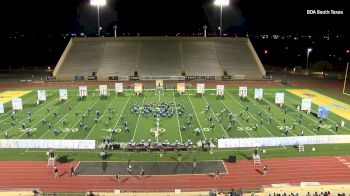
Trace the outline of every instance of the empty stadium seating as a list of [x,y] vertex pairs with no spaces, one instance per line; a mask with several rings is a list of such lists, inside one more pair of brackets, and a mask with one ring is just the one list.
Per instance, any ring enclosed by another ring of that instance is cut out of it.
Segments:
[[225,72],[234,79],[249,79],[253,80],[260,79],[265,75],[265,70],[248,38],[219,38],[215,37],[211,38],[195,37],[120,37],[116,38],[108,37],[100,38],[72,38],[61,57],[54,71],[54,76],[59,80],[73,80],[76,75],[88,76],[95,72],[99,81],[108,80],[108,76],[132,76],[135,70],[141,76],[181,76],[182,72],[185,72],[186,76],[215,76],[219,78],[224,75]]

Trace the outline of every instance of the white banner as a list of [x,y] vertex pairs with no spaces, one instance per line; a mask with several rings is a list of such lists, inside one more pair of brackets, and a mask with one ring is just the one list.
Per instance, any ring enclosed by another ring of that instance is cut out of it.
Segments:
[[[329,108],[324,106],[319,106],[317,116],[318,118],[327,119],[328,117],[329,112]],[[343,120],[342,122],[344,122]],[[342,124],[341,126],[343,126]]]
[[4,103],[0,101],[0,113],[4,113]]
[[311,111],[311,106],[312,104],[311,99],[302,99],[301,110],[305,110],[306,111],[310,109]]
[[239,87],[239,97],[243,98],[247,97],[247,87]]
[[217,85],[216,88],[216,95],[219,96],[224,96],[224,85]]
[[38,90],[38,100],[41,101],[46,101],[46,91],[44,90]]
[[283,105],[284,101],[284,93],[276,93],[275,98],[275,104],[281,104],[282,103]]
[[143,84],[141,83],[134,83],[134,91],[137,95],[138,94],[142,93],[143,89]]
[[25,149],[29,148],[50,149],[48,148],[59,149],[95,149],[95,140],[69,140],[63,139],[65,140],[45,139],[1,139],[0,142],[0,149],[5,148],[19,148],[17,149],[25,148]]
[[182,94],[183,93],[185,92],[185,83],[177,83],[177,92]]
[[59,94],[60,100],[67,100],[68,98],[68,93],[67,89],[59,89]]
[[156,88],[158,89],[162,89],[163,87],[163,80],[156,80]]
[[295,146],[301,144],[333,144],[346,143],[350,143],[350,135],[319,135],[315,136],[305,136],[283,137],[279,137],[257,138],[246,138],[218,139],[218,148],[226,148],[247,147],[252,147],[281,146]]
[[88,95],[87,86],[79,86],[79,95],[80,97],[84,97]]
[[259,99],[260,101],[263,97],[263,89],[261,88],[255,88],[254,100],[255,99]]
[[107,88],[108,89],[107,85],[99,85],[99,88],[100,96],[107,96],[107,90],[108,92]]
[[205,84],[197,84],[197,93],[202,94],[204,94],[205,90]]
[[115,92],[118,93],[123,93],[123,83],[115,83]]
[[22,103],[22,99],[20,98],[15,98],[13,99],[12,100],[12,104],[13,110],[22,110],[23,108]]

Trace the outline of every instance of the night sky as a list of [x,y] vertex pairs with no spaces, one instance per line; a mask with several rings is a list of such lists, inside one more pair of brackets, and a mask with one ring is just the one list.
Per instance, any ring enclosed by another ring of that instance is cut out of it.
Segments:
[[[349,48],[349,9],[345,0],[333,0],[327,1],[307,0],[230,0],[230,6],[223,8],[223,33],[229,33],[229,36],[245,36],[248,31],[248,35],[271,34],[317,35],[319,40],[301,40],[297,42],[290,40],[257,40],[253,35],[251,39],[255,48],[263,63],[267,63],[282,66],[299,64],[304,62],[305,48],[310,47],[315,47],[312,56],[313,60],[328,60],[334,64],[343,65],[345,57],[340,62],[338,57],[328,57],[331,56],[344,56],[344,51]],[[70,38],[67,34],[75,33],[79,35],[83,33],[88,36],[96,36],[97,22],[97,8],[90,5],[90,0],[38,0],[34,1],[22,0],[12,0],[2,2],[0,16],[1,29],[0,34],[2,57],[0,61],[0,68],[16,67],[55,66]],[[203,32],[202,25],[207,25],[209,34],[217,37],[220,14],[220,8],[213,5],[214,0],[107,0],[108,5],[101,8],[101,15],[102,36],[113,36],[113,25],[118,25],[118,35],[128,35],[135,36],[138,32],[141,36],[174,35],[197,35]],[[307,10],[338,10],[343,11],[343,15],[307,15]],[[340,35],[340,39],[331,41],[321,40],[328,32],[331,36]],[[262,54],[265,49],[269,49],[269,55]],[[289,48],[287,54],[285,48]]]
[[[319,1],[313,0],[280,0],[276,1],[268,0],[230,0],[230,6],[223,9],[223,30],[235,33],[243,33],[247,31],[250,33],[311,32],[325,31],[329,30],[337,32],[346,32],[347,26],[349,19],[349,8],[344,0]],[[204,24],[208,26],[210,31],[215,31],[219,25],[220,8],[213,5],[213,0],[107,0],[108,5],[101,8],[101,23],[105,31],[112,31],[112,26],[117,23],[118,31],[126,33],[134,33],[138,32],[142,34],[159,35],[170,33],[185,33],[200,32]],[[81,32],[90,33],[96,30],[97,13],[95,7],[90,6],[89,0],[63,0],[35,1],[14,0],[1,3],[4,9],[1,13],[0,21],[5,32],[12,32],[16,31],[27,32],[44,32],[56,33]],[[307,9],[314,9],[341,10],[345,13],[342,15],[306,15]]]
[[[294,0],[272,1],[259,1],[249,0],[247,1],[241,1],[248,12],[248,17],[249,25],[252,31],[263,32],[292,32],[310,33],[325,32],[328,30],[335,32],[343,32],[347,30],[346,25],[349,18],[349,7],[345,5],[345,1],[337,0],[320,1],[314,0]],[[345,13],[342,15],[307,15],[307,10],[318,10],[341,10]]]

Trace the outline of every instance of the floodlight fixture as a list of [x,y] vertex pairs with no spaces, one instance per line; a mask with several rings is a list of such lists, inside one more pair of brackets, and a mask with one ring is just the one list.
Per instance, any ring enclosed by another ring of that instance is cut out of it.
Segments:
[[228,6],[229,4],[229,0],[215,0],[214,4],[218,6]]
[[91,5],[96,6],[102,6],[106,5],[106,0],[90,0]]
[[106,5],[106,0],[90,0],[90,2],[92,6],[96,6],[97,8],[97,18],[98,16],[97,23],[98,21],[97,27],[98,33],[98,37],[100,37],[100,33],[102,28],[100,26],[100,6],[102,6]]
[[222,7],[224,6],[228,6],[229,4],[229,0],[215,0],[214,5],[219,6],[220,6],[220,25],[219,32],[220,30],[219,34],[220,32],[220,38],[222,35]]
[[306,66],[306,70],[309,71],[309,53],[312,52],[313,49],[311,48],[307,48],[307,59]]

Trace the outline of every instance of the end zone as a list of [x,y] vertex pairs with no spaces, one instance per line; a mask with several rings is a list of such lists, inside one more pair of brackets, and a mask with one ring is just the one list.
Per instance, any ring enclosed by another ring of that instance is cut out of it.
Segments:
[[4,103],[6,103],[10,101],[14,98],[18,98],[27,94],[33,91],[6,91],[1,93],[0,94],[0,101]]
[[320,105],[328,107],[330,111],[348,120],[350,120],[350,105],[344,103],[331,98],[311,90],[307,89],[288,89],[287,91],[302,98],[306,98],[311,99],[313,103],[320,106]]

